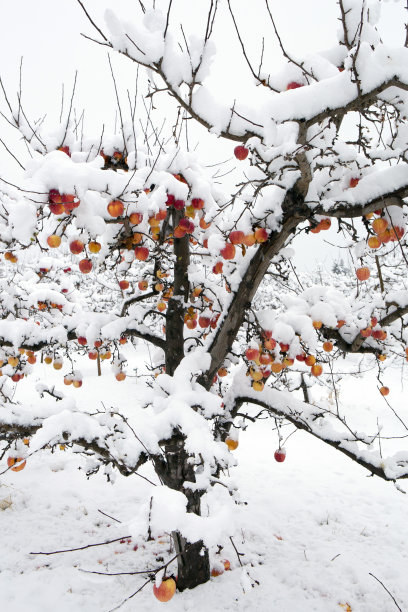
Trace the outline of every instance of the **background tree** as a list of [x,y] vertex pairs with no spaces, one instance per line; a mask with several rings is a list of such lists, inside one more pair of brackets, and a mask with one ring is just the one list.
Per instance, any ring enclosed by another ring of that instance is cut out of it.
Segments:
[[[405,198],[408,194],[406,171],[406,48],[385,47],[376,26],[381,2],[338,1],[341,31],[332,48],[310,57],[295,58],[285,49],[268,3],[263,7],[273,33],[264,36],[274,40],[285,61],[277,74],[267,67],[264,44],[260,62],[252,61],[232,5],[211,2],[200,33],[180,32],[170,3],[167,11],[140,3],[140,18],[135,25],[124,23],[107,10],[105,29],[98,25],[80,1],[101,46],[114,50],[150,71],[147,99],[159,105],[159,95],[168,92],[180,111],[170,141],[154,125],[149,107],[140,128],[136,100],[129,95],[129,117],[118,107],[119,135],[86,139],[69,105],[66,119],[56,133],[47,133],[41,122],[31,122],[20,100],[14,105],[2,84],[8,111],[7,120],[23,134],[32,155],[21,184],[2,186],[1,241],[6,263],[2,280],[2,392],[4,405],[0,412],[0,436],[11,467],[48,444],[80,445],[96,459],[89,466],[90,473],[103,467],[110,477],[112,465],[128,476],[150,461],[161,484],[152,494],[149,511],[144,506],[134,531],[150,532],[153,508],[174,508],[169,521],[177,553],[179,591],[203,583],[210,577],[209,549],[226,524],[211,513],[210,495],[217,483],[234,495],[228,475],[240,431],[247,423],[268,415],[275,419],[278,435],[277,461],[285,460],[281,425],[288,423],[319,438],[381,478],[393,481],[408,477],[408,454],[405,449],[384,458],[388,438],[403,439],[408,428],[403,418],[383,399],[389,391],[384,382],[386,364],[406,358],[408,300],[406,286]],[[129,417],[111,410],[77,407],[57,389],[39,388],[53,399],[34,408],[13,401],[13,385],[32,368],[36,351],[44,350],[58,368],[65,354],[73,369],[64,372],[64,383],[79,386],[83,380],[75,364],[75,351],[110,358],[118,381],[126,376],[121,346],[127,339],[147,341],[156,349],[147,391],[138,388],[136,400],[147,409]],[[237,99],[223,105],[211,91],[210,66],[216,57],[212,37],[219,9],[227,9],[251,76],[250,104]],[[299,233],[311,240],[337,222],[337,241],[349,250],[356,273],[353,283],[334,272],[335,286],[310,284],[296,275],[291,260]],[[342,356],[348,353],[376,358],[380,395],[374,418],[362,429],[337,399],[336,382],[344,373]],[[179,133],[189,119],[233,144],[235,158],[243,170],[237,186],[226,196],[199,161],[199,156],[181,147]],[[310,387],[322,384],[331,387],[333,401],[312,401]],[[386,409],[394,417],[386,433],[377,424]],[[202,514],[203,497],[210,506],[210,517]],[[21,441],[32,435],[29,450]],[[258,289],[263,300],[253,302]]]

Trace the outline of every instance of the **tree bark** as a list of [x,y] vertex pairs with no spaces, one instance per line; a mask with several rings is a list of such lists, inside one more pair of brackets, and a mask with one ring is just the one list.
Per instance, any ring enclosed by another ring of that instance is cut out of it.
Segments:
[[[156,468],[164,485],[181,492],[187,497],[187,512],[200,515],[202,491],[190,489],[185,483],[195,482],[195,472],[184,444],[184,437],[180,434],[175,434],[171,440],[164,446],[165,458],[160,464],[156,464]],[[202,541],[190,542],[176,530],[172,535],[178,557],[177,589],[181,591],[194,588],[210,579],[209,551]]]

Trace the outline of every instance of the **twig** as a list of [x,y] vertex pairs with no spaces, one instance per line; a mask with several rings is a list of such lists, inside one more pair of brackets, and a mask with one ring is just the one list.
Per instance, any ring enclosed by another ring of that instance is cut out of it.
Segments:
[[385,586],[375,575],[370,572],[369,573],[370,577],[371,576],[381,584],[381,585],[390,596],[394,602],[399,611],[402,612],[402,609],[401,609],[393,595],[391,593]]
[[49,552],[31,552],[28,554],[39,555],[50,555],[63,553],[68,552],[72,552],[87,549],[93,547],[100,546],[112,543],[119,541],[123,539],[131,538],[131,535],[123,536],[122,537],[100,543],[90,544],[80,547]]
[[237,549],[233,540],[232,536],[229,537],[231,538],[229,538],[233,547],[235,551],[239,562],[242,568],[243,566],[243,565],[241,561],[240,556],[244,556],[246,554],[244,553],[239,553]]
[[115,518],[99,509],[98,508],[98,512],[111,519],[119,523],[123,522],[121,521],[120,520]]

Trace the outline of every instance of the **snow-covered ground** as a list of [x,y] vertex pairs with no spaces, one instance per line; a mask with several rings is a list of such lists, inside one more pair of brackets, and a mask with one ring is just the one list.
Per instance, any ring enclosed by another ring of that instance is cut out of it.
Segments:
[[[120,608],[124,612],[133,610],[153,612],[157,610],[212,612],[230,611],[329,612],[395,612],[398,608],[384,587],[394,596],[401,610],[408,610],[408,527],[406,518],[408,499],[391,484],[367,476],[367,472],[333,449],[303,433],[296,433],[286,443],[287,457],[285,463],[276,463],[272,456],[278,442],[271,421],[262,421],[241,434],[239,447],[235,452],[239,465],[231,473],[239,488],[241,504],[236,506],[234,545],[242,555],[243,569],[229,540],[218,558],[230,560],[232,570],[191,591],[177,594],[167,605],[156,601],[150,584]],[[112,485],[100,473],[88,479],[82,469],[85,459],[68,451],[57,450],[34,454],[20,473],[8,472],[0,476],[0,612],[108,612],[139,588],[147,578],[139,575],[108,576],[86,573],[82,570],[113,573],[138,571],[157,567],[170,558],[169,538],[166,534],[133,550],[134,542],[126,540],[69,553],[49,555],[31,554],[84,546],[128,536],[128,528],[117,521],[130,522],[152,485],[136,475],[128,478],[118,476]],[[39,364],[31,378],[20,382],[18,392],[20,397],[28,395],[36,378],[47,384],[57,382],[63,391],[76,397],[79,403],[97,408],[100,402],[129,413],[136,387],[134,378],[117,384],[107,364],[103,363],[104,376],[97,380],[95,361],[83,364],[84,384],[80,390],[62,386],[62,375],[48,366]],[[351,401],[362,414],[380,400],[374,379],[343,381],[340,394],[342,401]],[[393,396],[403,401],[399,372],[394,370],[387,380]],[[146,466],[141,473],[154,481],[155,475]],[[5,456],[0,464],[0,473],[6,467]]]

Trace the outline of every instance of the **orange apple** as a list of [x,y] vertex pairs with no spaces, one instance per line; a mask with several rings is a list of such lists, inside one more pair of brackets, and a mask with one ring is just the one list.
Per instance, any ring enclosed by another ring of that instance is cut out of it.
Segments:
[[323,371],[323,367],[319,364],[313,364],[311,368],[311,374],[316,377],[320,376],[321,375]]
[[176,589],[176,581],[172,578],[164,579],[158,587],[154,583],[153,588],[153,593],[158,600],[162,602],[166,602],[170,600],[174,596]]
[[380,389],[380,391],[381,395],[386,396],[388,395],[390,391],[388,387],[384,386],[383,385]]
[[119,200],[113,200],[107,205],[107,210],[110,216],[115,218],[116,217],[122,216],[124,212],[124,207],[123,203]]
[[374,232],[378,235],[383,234],[386,230],[388,227],[388,223],[386,219],[382,217],[375,219],[372,223],[372,228]]
[[90,243],[89,241],[88,247],[90,252],[95,254],[99,252],[101,248],[101,244],[99,242],[95,241],[91,241]]
[[24,468],[26,464],[26,460],[20,457],[8,457],[7,462],[8,467],[12,469],[11,470],[16,472],[20,471]]
[[125,373],[121,371],[116,374],[116,379],[117,381],[121,381],[125,380],[126,376],[126,374]]
[[238,446],[239,444],[238,440],[233,439],[229,437],[227,437],[225,441],[226,445],[227,445],[229,450],[231,451],[235,450]]
[[265,228],[259,227],[257,228],[256,228],[254,233],[255,239],[257,243],[262,243],[267,241],[268,239],[268,233]]
[[323,343],[323,350],[327,352],[331,352],[333,349],[333,344],[329,341],[327,341]]
[[51,235],[47,238],[47,243],[50,248],[57,248],[60,246],[61,242],[61,237],[55,234]]
[[361,267],[356,270],[356,275],[358,279],[358,280],[363,281],[367,280],[370,276],[370,272],[369,268],[365,267]]
[[371,236],[368,240],[368,246],[372,249],[377,249],[381,246],[381,242],[378,236]]

